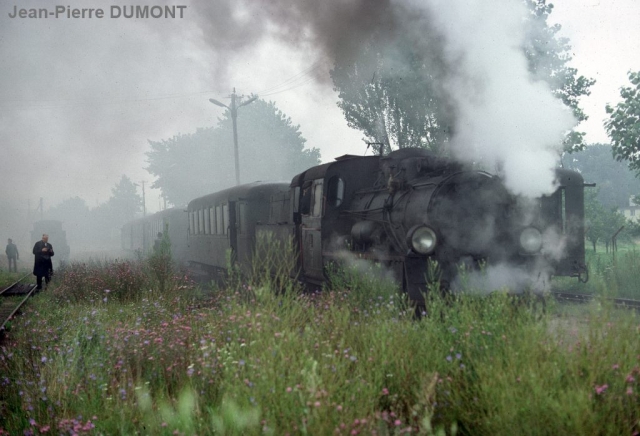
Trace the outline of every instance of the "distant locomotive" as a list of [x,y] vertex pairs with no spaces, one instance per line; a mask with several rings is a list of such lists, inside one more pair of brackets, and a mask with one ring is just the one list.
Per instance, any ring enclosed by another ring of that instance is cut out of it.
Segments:
[[342,156],[332,162],[311,168],[293,178],[291,183],[259,182],[235,187],[192,200],[184,217],[188,230],[184,259],[199,270],[214,275],[227,267],[225,253],[230,249],[242,268],[250,262],[258,232],[269,232],[282,241],[292,239],[298,256],[297,277],[305,283],[318,286],[325,282],[327,266],[351,258],[365,259],[384,265],[416,304],[424,304],[423,294],[427,288],[427,260],[437,261],[440,268],[439,280],[446,288],[455,289],[461,265],[472,271],[482,268],[507,267],[534,279],[556,275],[576,277],[585,281],[583,179],[578,172],[556,169],[557,190],[551,195],[533,200],[520,198],[508,192],[500,177],[469,168],[421,149],[407,148],[395,151],[386,156]]
[[49,234],[48,242],[52,244],[54,251],[54,255],[52,261],[55,268],[70,258],[70,247],[67,242],[66,233],[63,229],[61,221],[53,220],[42,220],[40,221],[34,222],[32,231],[31,232],[31,247],[33,247],[37,241],[41,240],[43,234]]

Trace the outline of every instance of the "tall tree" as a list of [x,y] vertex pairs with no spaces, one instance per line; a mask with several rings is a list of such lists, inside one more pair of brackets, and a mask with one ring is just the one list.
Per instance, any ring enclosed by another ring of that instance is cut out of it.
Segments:
[[[152,187],[160,188],[172,204],[182,206],[192,199],[234,185],[235,180],[234,150],[232,120],[228,111],[219,119],[216,128],[198,129],[195,133],[178,135],[166,140],[150,141],[151,151],[147,153],[149,165],[146,169],[158,178]],[[320,151],[316,148],[304,149],[305,141],[296,125],[272,103],[259,99],[238,110],[237,124],[240,164],[241,184],[259,180],[290,180],[294,175],[320,163]]]
[[629,168],[635,171],[640,177],[640,71],[637,72],[629,72],[628,76],[632,86],[625,86],[620,89],[620,94],[623,100],[614,107],[607,105],[605,110],[609,114],[609,118],[605,123],[605,127],[612,142],[613,154],[618,161],[624,160],[628,161]]
[[118,183],[112,189],[112,195],[106,205],[106,209],[116,227],[119,227],[123,224],[135,218],[137,213],[142,212],[142,198],[137,192],[137,185],[133,183],[129,177],[123,175]]
[[[422,146],[435,151],[445,151],[455,123],[455,111],[451,106],[446,90],[442,85],[451,66],[445,61],[441,39],[430,28],[420,28],[420,38],[429,40],[430,44],[416,44],[411,32],[400,32],[390,37],[387,28],[372,34],[357,58],[347,62],[336,63],[330,74],[340,99],[338,104],[351,127],[361,130],[369,142],[383,143],[396,147]],[[579,96],[588,95],[593,81],[577,74],[577,70],[567,65],[571,58],[569,40],[558,36],[560,25],[549,25],[547,20],[554,6],[543,0],[512,0],[524,1],[531,11],[526,23],[527,39],[522,49],[528,61],[529,70],[535,79],[547,82],[554,93],[571,109],[578,120],[583,122],[587,117],[578,105]],[[571,132],[565,139],[565,151],[581,150],[585,145],[582,132]]]

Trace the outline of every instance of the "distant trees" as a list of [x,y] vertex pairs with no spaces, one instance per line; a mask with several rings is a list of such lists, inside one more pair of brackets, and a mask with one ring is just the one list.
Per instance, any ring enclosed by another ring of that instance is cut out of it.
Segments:
[[[216,127],[200,129],[190,134],[180,134],[166,140],[150,141],[151,151],[147,153],[148,165],[147,170],[157,178],[152,187],[160,188],[168,201],[175,205],[185,205],[193,198],[235,185],[234,148],[231,116],[228,111],[219,119]],[[293,125],[291,119],[277,109],[274,103],[259,99],[241,108],[237,117],[241,184],[259,180],[288,180],[294,175],[321,162],[318,148],[304,149],[306,140],[302,136],[297,125]]]
[[608,249],[610,238],[623,226],[627,224],[625,217],[617,211],[616,207],[612,207],[608,208],[602,205],[598,199],[598,188],[585,189],[585,222],[586,230],[585,235],[587,240],[592,244],[594,252],[596,251],[596,244],[603,241]]
[[628,168],[626,164],[613,158],[611,145],[605,144],[592,144],[580,151],[564,156],[563,161],[566,168],[577,170],[582,174],[587,183],[596,183],[598,190],[598,199],[606,208],[628,206],[629,198],[640,192],[640,182]]
[[104,203],[92,209],[87,206],[85,200],[78,197],[67,199],[47,211],[46,218],[62,221],[70,247],[75,251],[79,245],[83,249],[99,251],[106,249],[118,248],[120,244],[120,229],[124,223],[134,219],[142,210],[142,200],[135,185],[127,176],[123,175],[120,180],[112,189],[112,196]]
[[637,72],[629,72],[628,76],[632,86],[625,86],[620,89],[620,94],[623,100],[615,106],[606,105],[606,111],[609,115],[609,119],[605,123],[605,127],[612,142],[613,153],[617,160],[624,160],[628,161],[629,168],[635,171],[640,176],[640,71]]
[[[386,34],[384,38],[375,32],[356,59],[336,64],[331,72],[333,82],[340,99],[339,104],[349,125],[363,132],[368,141],[382,143],[398,147],[420,146],[436,151],[445,151],[455,119],[455,114],[441,85],[448,72],[446,62],[442,61],[442,48],[436,42],[425,47],[414,44],[410,32],[397,34],[391,42]],[[529,70],[534,78],[548,83],[554,93],[570,108],[580,122],[587,118],[578,105],[579,96],[587,95],[594,80],[579,76],[576,69],[568,66],[571,56],[569,39],[558,37],[560,25],[549,25],[547,20],[554,6],[543,0],[520,0],[525,2],[531,11],[527,25],[527,40],[522,49],[528,61]],[[585,145],[582,132],[571,132],[565,139],[565,151],[581,150]],[[432,35],[432,42],[439,39]]]

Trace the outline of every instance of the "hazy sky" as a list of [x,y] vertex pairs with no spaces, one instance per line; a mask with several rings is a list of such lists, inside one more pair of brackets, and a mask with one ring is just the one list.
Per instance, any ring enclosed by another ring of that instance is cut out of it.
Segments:
[[[106,16],[102,19],[62,18],[9,18],[15,8],[56,8],[51,1],[4,1],[0,6],[0,137],[2,142],[0,168],[4,183],[0,191],[2,203],[24,208],[29,198],[33,206],[39,197],[45,197],[45,209],[75,195],[85,199],[91,207],[108,199],[111,189],[124,173],[136,181],[152,182],[152,178],[144,169],[148,140],[158,140],[213,125],[224,110],[208,102],[209,97],[225,101],[234,86],[240,94],[256,93],[273,102],[298,125],[309,147],[319,147],[325,162],[345,153],[363,154],[362,133],[349,129],[336,105],[337,97],[327,80],[330,63],[307,36],[305,28],[288,27],[286,33],[274,27],[276,7],[224,9],[225,3],[203,15],[196,0],[171,4],[187,6],[182,19],[126,19],[109,17],[111,5],[129,5],[133,2],[99,1],[66,2],[75,8],[104,8]],[[618,102],[618,88],[627,84],[626,71],[640,69],[640,0],[558,0],[552,18],[563,26],[562,34],[569,37],[574,48],[573,64],[581,73],[598,81],[582,105],[591,119],[578,128],[587,132],[587,142],[607,142],[602,124],[605,104]],[[158,209],[158,193],[147,190],[147,209]],[[163,5],[166,1],[136,1],[137,5]],[[292,21],[306,18],[302,15],[282,17]],[[327,47],[336,43],[327,39]]]

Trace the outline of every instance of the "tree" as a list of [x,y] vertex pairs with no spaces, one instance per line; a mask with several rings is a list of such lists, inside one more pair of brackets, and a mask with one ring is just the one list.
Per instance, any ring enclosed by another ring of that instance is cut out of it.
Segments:
[[[219,119],[216,128],[198,129],[195,133],[178,135],[167,140],[150,141],[151,151],[147,153],[149,165],[146,169],[157,178],[152,187],[163,189],[163,193],[172,204],[183,206],[191,199],[235,185],[234,151],[232,121],[228,111]],[[259,99],[238,110],[237,124],[239,148],[241,184],[259,180],[289,180],[296,174],[320,163],[320,153],[317,148],[305,149],[304,145],[306,141],[302,136],[297,125],[293,125],[291,119],[278,110],[274,103]]]
[[[411,31],[389,35],[388,29],[375,30],[365,44],[358,58],[347,63],[338,61],[331,72],[335,89],[339,94],[339,105],[351,127],[361,130],[369,142],[383,143],[400,148],[414,146],[421,146],[436,151],[445,151],[455,123],[455,110],[451,107],[447,93],[442,85],[450,67],[444,59],[443,49],[440,39],[433,29],[420,28],[421,37],[428,39],[429,44],[418,44],[412,38]],[[522,49],[528,61],[529,70],[534,78],[548,83],[554,93],[571,109],[578,120],[583,122],[587,117],[578,105],[578,98],[589,93],[589,88],[595,81],[578,75],[576,69],[568,67],[567,63],[571,60],[569,40],[558,36],[560,25],[551,26],[546,22],[554,7],[545,0],[519,0],[525,2],[531,11],[527,24],[527,39]],[[584,148],[583,133],[571,132],[565,139],[564,147],[568,152]]]
[[137,185],[132,182],[127,176],[123,175],[121,179],[112,190],[112,195],[106,205],[107,212],[115,226],[119,228],[125,223],[134,219],[137,213],[142,212],[142,198],[137,192]]
[[563,160],[566,168],[579,171],[587,183],[596,183],[598,190],[598,201],[608,208],[628,206],[630,197],[640,192],[640,182],[628,168],[625,164],[614,159],[611,146],[606,144],[591,144],[581,151],[565,156]]
[[620,94],[623,100],[614,107],[607,105],[605,111],[609,114],[609,118],[605,123],[605,127],[612,142],[613,154],[618,161],[627,160],[630,168],[640,175],[640,71],[638,72],[629,72],[628,76],[632,86],[628,86],[620,88]]
[[[435,151],[442,151],[450,133],[452,117],[452,108],[445,103],[449,100],[442,93],[442,88],[437,84],[444,73],[445,62],[439,61],[427,64],[425,57],[417,54],[413,45],[406,35],[396,35],[393,45],[381,41],[382,36],[377,33],[366,43],[357,61],[349,64],[336,64],[330,74],[340,99],[338,105],[342,110],[349,126],[363,131],[369,142],[384,144],[385,148],[422,147]],[[426,57],[438,59],[443,55],[438,51]],[[379,150],[379,144],[373,148]]]
[[585,211],[586,229],[585,236],[592,244],[594,252],[596,251],[596,245],[599,241],[604,242],[608,248],[611,238],[622,226],[626,225],[626,220],[624,216],[618,212],[616,208],[605,208],[598,200],[598,189],[589,189],[585,191]]

